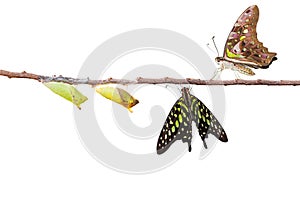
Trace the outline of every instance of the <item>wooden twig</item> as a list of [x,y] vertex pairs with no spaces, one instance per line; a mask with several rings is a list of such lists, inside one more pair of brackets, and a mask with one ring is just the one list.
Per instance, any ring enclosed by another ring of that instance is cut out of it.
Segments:
[[300,86],[300,80],[265,80],[261,79],[253,80],[244,80],[240,79],[230,80],[204,80],[188,78],[184,79],[177,79],[168,77],[160,78],[145,78],[139,77],[135,80],[119,79],[110,78],[102,80],[92,80],[88,78],[79,78],[65,77],[60,75],[58,76],[49,76],[39,75],[31,73],[24,72],[12,72],[4,70],[0,70],[0,76],[5,76],[9,78],[21,78],[32,79],[41,82],[62,82],[74,85],[84,84],[94,86],[98,85],[111,84],[120,84],[124,85],[135,84],[182,84],[205,85],[222,85],[226,86],[233,85],[257,85],[280,86]]

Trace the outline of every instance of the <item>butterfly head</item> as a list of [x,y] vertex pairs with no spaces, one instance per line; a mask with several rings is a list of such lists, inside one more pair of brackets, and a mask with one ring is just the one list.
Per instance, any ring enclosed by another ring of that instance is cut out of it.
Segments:
[[187,97],[190,96],[190,89],[186,87],[183,87],[181,90],[183,97],[189,98]]
[[226,60],[222,57],[216,57],[215,60],[218,65],[222,64],[223,60],[224,61]]
[[182,91],[182,96],[185,102],[189,105],[190,103],[191,96],[190,98],[191,95],[190,92],[190,89],[186,87],[183,87],[181,91]]

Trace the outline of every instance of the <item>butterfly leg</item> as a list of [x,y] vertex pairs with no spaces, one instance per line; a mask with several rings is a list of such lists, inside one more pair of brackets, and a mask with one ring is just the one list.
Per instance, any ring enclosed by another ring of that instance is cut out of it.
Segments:
[[241,79],[240,75],[239,77],[239,72],[238,71],[234,71],[234,72],[236,79]]
[[224,70],[222,69],[224,68],[220,67],[216,69],[213,76],[210,80],[216,80],[220,78],[221,72]]

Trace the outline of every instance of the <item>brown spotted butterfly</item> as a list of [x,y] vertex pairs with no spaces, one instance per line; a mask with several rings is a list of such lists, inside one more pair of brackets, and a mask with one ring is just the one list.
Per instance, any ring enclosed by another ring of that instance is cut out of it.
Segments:
[[256,74],[249,68],[260,68],[264,69],[268,68],[271,63],[276,59],[276,53],[268,51],[268,48],[264,47],[263,44],[257,38],[256,28],[259,16],[259,11],[258,6],[254,5],[247,8],[240,16],[237,20],[228,37],[225,46],[224,50],[223,57],[216,57],[216,61],[220,67],[216,72],[213,79],[219,75],[223,69],[231,69],[240,73],[248,75],[252,75]]

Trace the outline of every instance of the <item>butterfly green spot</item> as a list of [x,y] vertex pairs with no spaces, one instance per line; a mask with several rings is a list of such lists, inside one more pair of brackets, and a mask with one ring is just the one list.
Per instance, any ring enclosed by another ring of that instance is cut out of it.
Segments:
[[231,52],[230,52],[228,48],[226,48],[226,53],[229,58],[243,58],[243,56],[239,54],[235,54]]
[[177,128],[179,127],[179,123],[177,119],[175,123],[175,124]]
[[210,127],[210,120],[207,119],[207,123]]
[[188,107],[184,104],[181,102],[179,102],[179,105],[184,108],[185,108],[186,111],[188,111]]
[[174,134],[175,131],[175,126],[172,126],[172,129],[171,129]]
[[182,123],[182,116],[181,113],[178,117],[180,123]]
[[241,36],[240,39],[241,42],[243,40],[247,37],[245,36]]
[[198,117],[201,118],[201,115],[199,109],[198,112]]
[[191,107],[193,107],[196,102],[197,104],[197,100],[195,99],[194,99],[192,101]]

